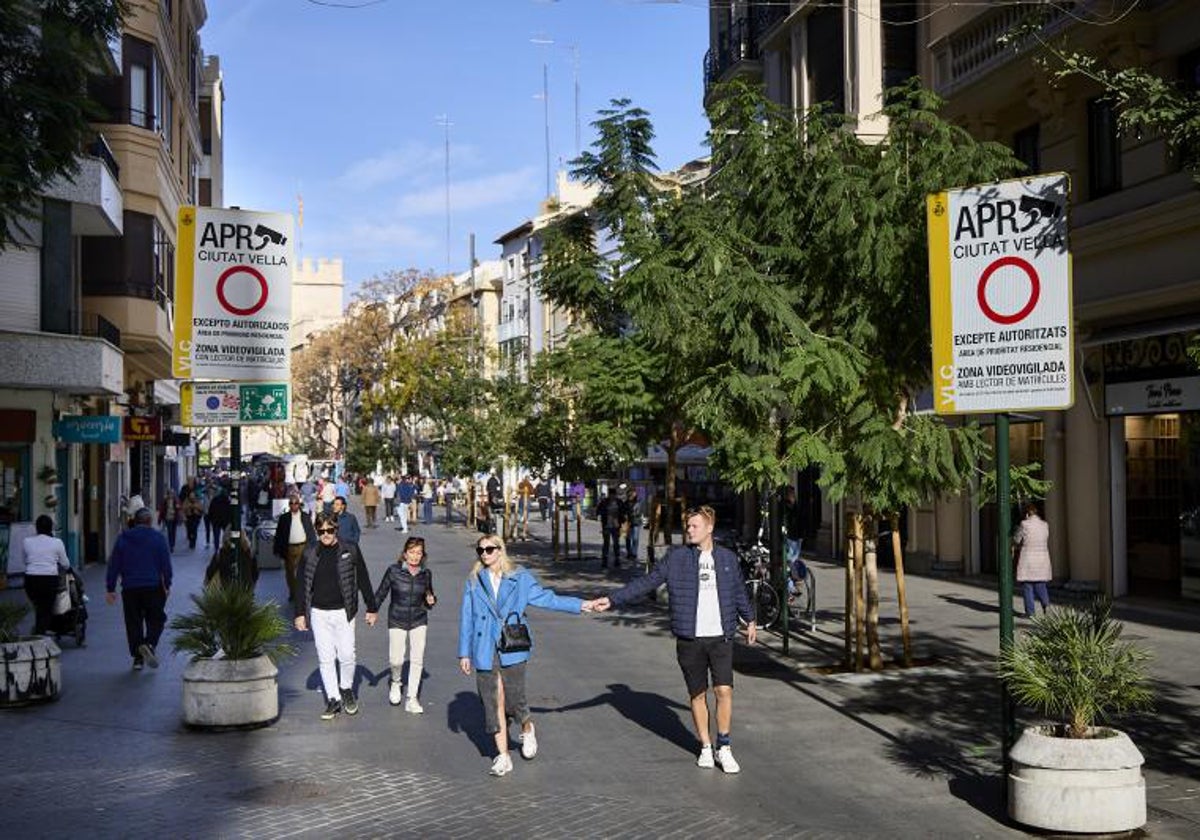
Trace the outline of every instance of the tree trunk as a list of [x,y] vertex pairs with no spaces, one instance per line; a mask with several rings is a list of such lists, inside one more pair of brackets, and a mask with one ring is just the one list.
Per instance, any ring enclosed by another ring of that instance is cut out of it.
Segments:
[[678,444],[677,432],[674,426],[668,439],[667,451],[666,472],[664,484],[665,499],[663,500],[664,508],[664,514],[659,522],[663,535],[664,545],[671,545],[673,541],[672,535],[673,525],[673,503],[675,498],[676,476],[676,468]]
[[852,520],[852,514],[847,512],[844,517],[845,525],[846,542],[844,587],[845,591],[844,626],[844,652],[843,665],[847,671],[854,667],[853,641],[855,630],[855,599],[854,595],[855,573],[855,551]]
[[903,656],[903,663],[905,667],[912,667],[912,655],[904,565],[903,553],[898,514],[892,514],[890,519],[891,525],[891,535],[896,578],[897,594],[901,625]]
[[863,593],[864,539],[864,521],[861,513],[855,513],[852,520],[854,539],[854,563],[855,569],[854,584],[855,606],[855,654],[854,671],[861,671],[863,658],[863,650],[865,638],[865,605]]
[[873,538],[864,541],[864,563],[866,594],[866,632],[868,645],[869,665],[872,671],[882,670],[883,664],[879,640],[879,589],[876,542]]

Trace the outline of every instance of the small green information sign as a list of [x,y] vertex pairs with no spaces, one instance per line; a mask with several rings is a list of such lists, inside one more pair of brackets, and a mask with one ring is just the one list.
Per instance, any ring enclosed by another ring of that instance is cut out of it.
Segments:
[[288,388],[286,384],[265,383],[261,384],[241,384],[241,394],[240,417],[243,423],[265,423],[286,422],[289,418]]

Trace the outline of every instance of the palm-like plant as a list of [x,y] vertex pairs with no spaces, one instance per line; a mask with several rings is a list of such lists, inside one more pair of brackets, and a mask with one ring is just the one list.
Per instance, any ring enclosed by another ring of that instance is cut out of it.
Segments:
[[281,614],[275,602],[257,603],[250,589],[237,585],[223,585],[213,582],[203,592],[190,596],[196,608],[193,612],[175,617],[169,625],[176,631],[172,644],[175,651],[190,654],[194,659],[215,657],[220,651],[224,658],[233,660],[250,659],[264,654],[274,663],[297,653],[295,647],[280,640],[290,631],[290,626]]
[[1109,716],[1151,707],[1153,693],[1144,665],[1151,657],[1147,651],[1121,639],[1123,624],[1111,618],[1111,601],[1099,596],[1085,608],[1060,607],[1049,610],[1034,620],[1031,628],[1001,650],[998,665],[999,675],[1018,702],[1065,721],[1065,736],[1073,738],[1088,738],[1094,723]]
[[20,636],[18,630],[20,623],[28,613],[29,607],[26,603],[15,601],[0,601],[0,645],[18,640]]

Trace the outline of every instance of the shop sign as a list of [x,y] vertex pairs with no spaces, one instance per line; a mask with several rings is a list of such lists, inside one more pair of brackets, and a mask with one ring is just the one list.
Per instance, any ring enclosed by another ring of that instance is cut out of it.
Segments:
[[290,419],[290,385],[286,382],[225,382],[221,383],[199,382],[185,382],[181,389],[181,412],[183,425],[195,427],[212,426],[279,425],[288,423]]
[[1067,217],[1069,182],[1067,174],[1057,174],[985,184],[933,194],[927,197],[933,366],[934,409],[939,414],[1066,409],[1073,404],[1071,269]]
[[156,417],[145,417],[125,416],[123,420],[123,439],[128,442],[159,442],[161,435],[161,420]]
[[186,206],[179,209],[178,224],[176,319],[172,358],[174,375],[179,378],[203,378],[259,381],[287,379],[290,368],[290,339],[293,218],[287,214]]
[[1110,416],[1167,413],[1200,410],[1200,376],[1191,376],[1109,384],[1105,390],[1105,400],[1106,414]]
[[54,422],[52,427],[54,438],[66,443],[84,443],[99,444],[116,443],[121,440],[122,428],[122,417],[106,415],[102,416],[65,416]]

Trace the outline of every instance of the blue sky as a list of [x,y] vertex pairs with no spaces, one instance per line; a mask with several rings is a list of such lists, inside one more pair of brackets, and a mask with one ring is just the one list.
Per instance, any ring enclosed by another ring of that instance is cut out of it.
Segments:
[[[573,46],[578,48],[582,142],[586,148],[593,136],[589,124],[611,98],[628,97],[652,114],[660,168],[670,169],[703,154],[702,59],[707,47],[707,3],[702,0],[388,0],[360,8],[335,8],[304,0],[207,0],[208,21],[200,33],[205,53],[219,55],[225,82],[225,203],[249,209],[296,212],[297,194],[303,194],[302,256],[344,258],[348,287],[392,267],[446,271],[444,129],[438,125],[439,114],[450,117],[451,271],[467,268],[468,234],[474,231],[480,260],[499,255],[493,239],[533,215],[546,190],[542,66],[549,65],[552,168],[575,156]],[[535,45],[531,39],[554,40],[554,45]],[[354,4],[364,0],[321,0]]]

